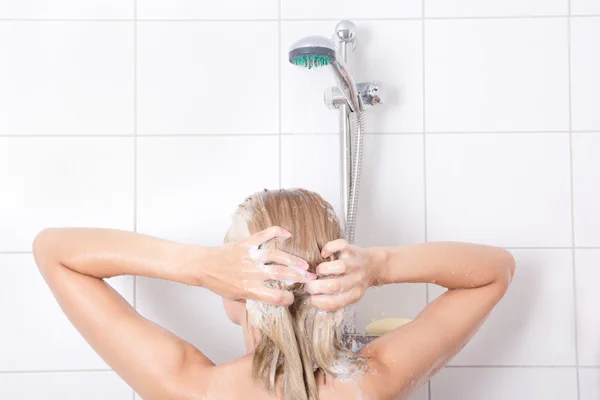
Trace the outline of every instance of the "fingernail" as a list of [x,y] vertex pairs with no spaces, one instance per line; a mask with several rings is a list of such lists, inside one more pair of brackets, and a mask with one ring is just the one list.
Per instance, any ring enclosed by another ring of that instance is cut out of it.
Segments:
[[307,270],[309,268],[309,264],[304,260],[300,259],[298,263],[298,266],[303,269]]
[[292,236],[291,232],[290,232],[286,230],[285,231],[285,238],[288,239],[292,237]]

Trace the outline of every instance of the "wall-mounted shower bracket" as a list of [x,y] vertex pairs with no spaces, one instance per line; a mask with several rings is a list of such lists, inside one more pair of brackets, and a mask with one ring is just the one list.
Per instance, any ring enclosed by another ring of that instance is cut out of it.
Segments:
[[[384,103],[384,98],[383,83],[376,81],[368,82],[357,83],[357,89],[362,103],[365,109]],[[324,100],[327,107],[331,109],[339,109],[340,106],[348,104],[347,99],[338,85],[327,88],[324,95]]]

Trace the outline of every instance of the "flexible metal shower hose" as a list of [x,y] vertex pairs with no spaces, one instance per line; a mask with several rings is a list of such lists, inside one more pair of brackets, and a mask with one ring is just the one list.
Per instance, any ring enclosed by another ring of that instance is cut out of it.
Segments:
[[363,111],[357,110],[353,113],[356,119],[354,141],[354,157],[352,161],[351,172],[350,192],[348,209],[348,213],[346,221],[346,239],[351,244],[355,242],[356,217],[357,213],[360,184],[360,179],[362,168],[364,133],[364,116]]

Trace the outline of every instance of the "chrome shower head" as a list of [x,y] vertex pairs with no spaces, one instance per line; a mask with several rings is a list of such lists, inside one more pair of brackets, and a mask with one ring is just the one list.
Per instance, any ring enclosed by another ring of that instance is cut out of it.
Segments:
[[309,69],[330,65],[336,58],[336,51],[332,41],[322,36],[310,36],[301,39],[296,42],[290,47],[289,54],[289,62],[295,65],[305,67]]
[[331,40],[321,36],[308,36],[297,41],[290,47],[289,54],[289,63],[309,69],[331,65],[334,76],[340,88],[344,94],[352,111],[362,111],[363,107],[359,97],[357,89],[353,79],[340,60],[338,60],[334,44]]

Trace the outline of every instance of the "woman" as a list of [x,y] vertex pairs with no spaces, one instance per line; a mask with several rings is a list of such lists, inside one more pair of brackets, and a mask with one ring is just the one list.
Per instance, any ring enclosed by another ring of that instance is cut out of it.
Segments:
[[[235,213],[224,247],[210,248],[174,243],[134,233],[101,229],[64,228],[43,230],[33,243],[36,262],[66,315],[103,359],[146,400],[221,399],[405,399],[439,370],[468,342],[506,291],[514,271],[514,260],[508,252],[494,247],[460,243],[431,243],[385,248],[362,248],[345,243],[332,207],[315,194],[304,190],[278,190],[258,193],[246,200]],[[223,297],[228,317],[243,327],[248,353],[243,357],[217,367],[193,346],[137,314],[103,279],[124,274],[162,278],[209,289]],[[343,307],[360,300],[369,286],[410,282],[428,282],[446,287],[448,291],[426,307],[414,321],[375,340],[354,355],[338,347],[336,332]]]

